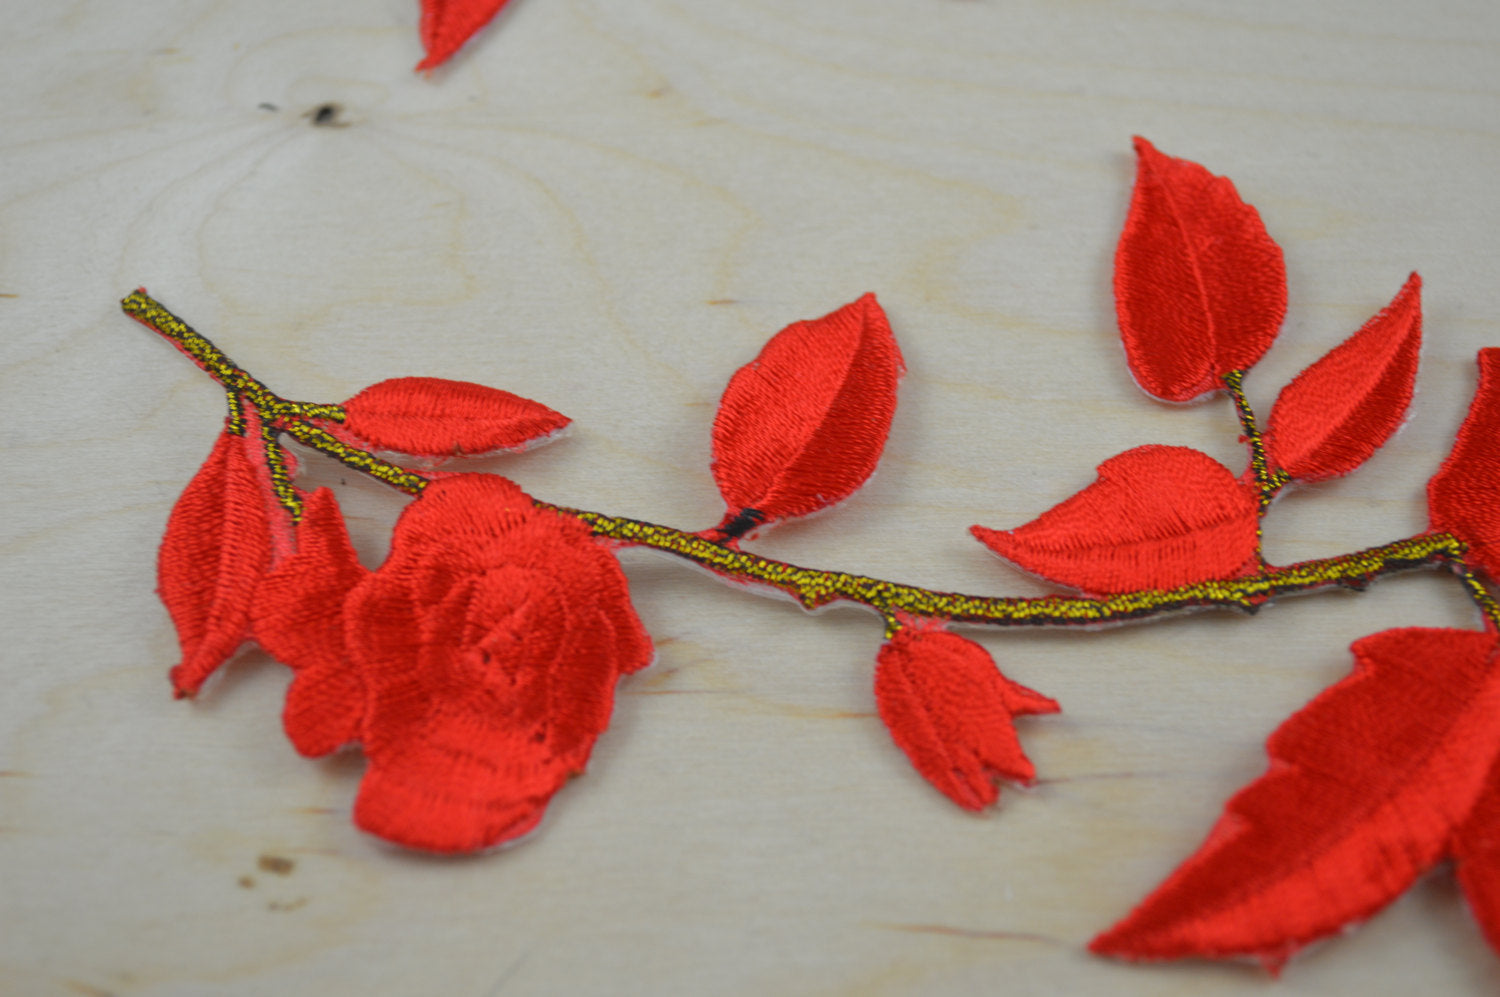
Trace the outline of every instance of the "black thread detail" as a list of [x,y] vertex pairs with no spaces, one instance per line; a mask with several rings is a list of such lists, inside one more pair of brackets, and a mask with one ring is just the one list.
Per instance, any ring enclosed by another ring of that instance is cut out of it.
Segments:
[[747,533],[767,520],[761,511],[751,508],[745,508],[717,529],[728,539],[740,539]]

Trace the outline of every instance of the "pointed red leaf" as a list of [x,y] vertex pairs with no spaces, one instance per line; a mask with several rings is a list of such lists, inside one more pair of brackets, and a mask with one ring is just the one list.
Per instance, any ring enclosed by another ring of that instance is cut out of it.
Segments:
[[1098,480],[1028,524],[1007,532],[972,526],[971,533],[994,551],[1034,575],[1087,592],[1116,593],[1148,589],[1168,589],[1206,579],[1236,576],[1254,568],[1258,541],[1258,507],[1256,498],[1229,470],[1209,456],[1191,448],[1150,445],[1128,450],[1098,465]]
[[770,339],[757,358],[733,374],[721,401],[712,431],[714,477],[733,517],[744,517],[745,527],[811,513],[846,499],[871,476],[881,455],[895,409],[897,383],[905,368],[884,313],[873,295],[869,294],[818,320],[793,323]]
[[1430,521],[1435,529],[1453,534],[1470,545],[1465,560],[1485,570],[1493,578],[1500,579],[1500,348],[1489,348],[1479,351],[1479,384],[1467,416],[1457,434],[1454,448],[1427,486]]
[[881,718],[910,762],[932,785],[962,807],[976,811],[994,803],[999,798],[995,778],[1030,784],[1035,770],[1020,745],[1012,720],[1016,716],[1059,712],[1058,703],[1002,676],[986,649],[974,642],[934,627],[905,626],[896,633],[879,651],[875,676],[875,693]]
[[250,611],[259,583],[271,561],[271,535],[266,506],[256,469],[245,450],[254,443],[241,436],[225,432],[177,501],[168,520],[158,559],[158,591],[176,627],[182,654],[181,663],[171,670],[171,678],[178,696],[194,695],[209,675],[232,656],[249,637]]
[[1393,301],[1350,337],[1304,371],[1282,390],[1271,411],[1265,443],[1269,465],[1303,481],[1317,481],[1351,472],[1371,456],[1401,426],[1411,399],[1417,370],[1421,336],[1420,277],[1414,272]]
[[467,382],[425,377],[405,377],[386,380],[365,389],[343,404],[346,417],[338,433],[377,449],[434,458],[477,455],[523,449],[561,431],[571,420],[541,404],[499,389]]
[[1455,860],[1457,877],[1470,907],[1489,945],[1500,953],[1500,761],[1491,768],[1483,791],[1467,819],[1454,836],[1452,853]]
[[1166,401],[1184,402],[1221,387],[1220,378],[1229,371],[1249,369],[1266,352],[1279,330],[1287,302],[1285,269],[1281,251],[1267,234],[1256,210],[1241,200],[1229,179],[1215,176],[1196,163],[1163,155],[1144,139],[1137,137],[1138,171],[1129,213],[1116,253],[1114,283],[1118,318],[1132,375],[1145,391]]
[[365,701],[364,685],[346,650],[344,602],[351,590],[370,574],[358,561],[332,491],[321,487],[306,500],[302,518],[296,529],[296,551],[261,581],[252,618],[256,641],[274,657],[297,672],[288,690],[282,719],[286,733],[299,752],[310,757],[322,756],[358,739]]
[[419,71],[428,71],[442,65],[477,32],[492,20],[509,0],[421,0],[420,36],[427,56],[415,67]]
[[1123,921],[1093,941],[1094,952],[1134,959],[1255,956],[1276,967],[1298,948],[1375,914],[1443,856],[1454,830],[1471,811],[1500,748],[1500,680],[1494,635],[1479,632],[1416,628],[1385,631],[1354,643],[1355,673],[1324,691],[1268,739],[1269,772],[1233,797],[1203,846]]

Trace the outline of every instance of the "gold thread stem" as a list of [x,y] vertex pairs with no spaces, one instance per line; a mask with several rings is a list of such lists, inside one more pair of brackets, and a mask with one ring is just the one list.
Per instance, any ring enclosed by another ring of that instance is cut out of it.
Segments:
[[[837,601],[865,604],[882,614],[889,637],[900,624],[899,614],[997,626],[1057,626],[1110,624],[1211,606],[1253,612],[1275,596],[1340,586],[1359,590],[1383,575],[1446,563],[1451,564],[1482,612],[1500,629],[1500,606],[1463,562],[1465,543],[1446,533],[1419,535],[1337,557],[1312,560],[1278,568],[1267,565],[1254,574],[1238,578],[1208,580],[1167,590],[1146,590],[1101,597],[995,597],[936,591],[849,573],[806,568],[750,553],[682,530],[638,520],[536,502],[537,506],[583,521],[601,538],[661,551],[704,566],[731,580],[764,585],[790,594],[809,610]],[[275,433],[286,432],[299,442],[411,495],[421,494],[429,479],[346,443],[306,419],[343,420],[341,407],[282,400],[142,290],[121,301],[126,312],[169,340],[227,389],[232,419],[244,432],[242,404],[248,399],[259,415],[277,497],[296,515],[301,513]],[[1224,377],[1246,432],[1264,507],[1285,481],[1269,473],[1258,428],[1242,389],[1242,371],[1232,371]]]
[[1269,467],[1264,445],[1264,440],[1255,415],[1243,390],[1244,370],[1234,370],[1225,374],[1222,379],[1232,399],[1241,425],[1244,438],[1250,453],[1251,467],[1260,493],[1259,502],[1260,511],[1263,515],[1274,497],[1289,479],[1281,472],[1273,473]]
[[270,423],[260,421],[259,425],[267,468],[272,488],[280,505],[287,510],[294,522],[302,520],[303,504],[293,484],[285,452],[278,439],[276,428]]
[[411,495],[419,495],[429,482],[424,476],[379,458],[368,452],[345,443],[319,427],[294,419],[279,423],[277,428],[287,433],[299,442],[339,461],[350,467]]
[[1500,605],[1473,571],[1460,563],[1455,565],[1455,572],[1473,601],[1493,627],[1500,631]]
[[122,310],[169,341],[226,389],[232,395],[247,398],[267,421],[279,418],[319,418],[342,422],[345,418],[344,409],[338,405],[292,401],[281,398],[233,361],[210,341],[142,290],[137,290],[120,301]]
[[937,591],[849,573],[806,568],[717,544],[698,535],[671,527],[537,502],[538,506],[569,515],[590,525],[596,536],[657,550],[700,564],[735,581],[760,584],[786,592],[810,610],[839,600],[870,606],[889,620],[898,612],[959,622],[1005,626],[1066,626],[1116,623],[1204,607],[1232,608],[1252,613],[1273,597],[1331,587],[1364,588],[1371,580],[1392,573],[1453,561],[1461,556],[1465,545],[1449,534],[1431,534],[1404,539],[1349,554],[1267,569],[1243,578],[1208,580],[1168,590],[1146,590],[1101,597],[996,597]]

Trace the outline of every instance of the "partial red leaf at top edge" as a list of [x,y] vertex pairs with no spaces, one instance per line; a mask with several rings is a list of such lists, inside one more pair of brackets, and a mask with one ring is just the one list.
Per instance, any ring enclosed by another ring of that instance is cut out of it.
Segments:
[[1264,442],[1271,469],[1282,470],[1297,480],[1316,481],[1348,473],[1368,459],[1402,424],[1412,396],[1418,364],[1421,336],[1420,277],[1414,272],[1389,306],[1370,319],[1362,328],[1300,374],[1282,390],[1272,409]]
[[523,449],[562,430],[571,420],[535,401],[498,389],[469,382],[427,377],[404,377],[386,380],[365,389],[342,405],[346,415],[341,432],[377,449],[434,458],[474,455]]
[[1500,953],[1500,760],[1492,767],[1478,800],[1463,824],[1454,835],[1452,849],[1458,881],[1486,940],[1493,949]]
[[493,19],[510,0],[421,0],[420,36],[426,53],[425,57],[416,67],[417,71],[429,71],[443,64],[476,33]]
[[364,682],[349,655],[345,635],[344,602],[355,587],[371,574],[358,561],[333,492],[320,487],[306,500],[301,520],[296,527],[296,552],[276,566],[260,583],[252,615],[255,641],[296,673],[287,691],[283,715],[284,730],[299,753],[311,757],[322,756],[359,739],[366,698]]
[[1285,266],[1280,248],[1270,239],[1256,209],[1242,201],[1231,182],[1190,161],[1164,155],[1143,138],[1135,138],[1138,168],[1129,214],[1116,251],[1114,285],[1118,319],[1131,372],[1144,391],[1166,401],[1185,402],[1220,388],[1223,374],[1252,367],[1275,340],[1285,313],[1287,300]]
[[905,626],[896,633],[879,651],[875,676],[875,693],[879,712],[892,737],[918,771],[938,790],[965,809],[978,811],[998,800],[997,778],[1026,784],[1035,778],[1034,767],[1021,748],[1012,720],[1016,716],[1059,712],[1058,703],[1002,676],[988,652],[977,643],[933,627]]
[[1374,915],[1444,856],[1454,831],[1472,811],[1500,748],[1500,679],[1494,635],[1471,631],[1415,628],[1385,631],[1354,643],[1355,673],[1323,692],[1273,734],[1267,742],[1268,772],[1232,798],[1202,847],[1126,918],[1091,943],[1094,952],[1139,960],[1255,956],[1275,969],[1300,947]]
[[872,293],[818,320],[794,323],[771,338],[755,360],[734,373],[722,398],[712,431],[714,477],[733,517],[739,517],[746,527],[815,512],[847,498],[871,476],[882,453],[895,409],[897,384],[905,368],[885,315]]
[[1256,496],[1225,467],[1209,456],[1192,448],[1148,445],[1118,454],[1099,465],[1097,481],[1027,524],[1007,532],[972,526],[974,536],[1004,558],[1042,578],[1090,593],[1117,593],[1148,589],[1168,589],[1202,580],[1237,576],[1255,567],[1258,541],[1258,505]]
[[1493,578],[1500,579],[1500,495],[1500,348],[1488,348],[1478,352],[1479,383],[1468,414],[1458,432],[1452,451],[1428,484],[1428,502],[1431,525],[1438,530],[1452,533],[1470,546],[1464,558],[1488,573]]
[[170,676],[178,696],[193,696],[211,673],[232,656],[250,637],[250,615],[258,585],[270,565],[272,541],[267,509],[255,468],[245,450],[256,443],[234,433],[222,432],[211,453],[180,496],[169,517],[158,560],[158,592],[174,622],[183,657]]

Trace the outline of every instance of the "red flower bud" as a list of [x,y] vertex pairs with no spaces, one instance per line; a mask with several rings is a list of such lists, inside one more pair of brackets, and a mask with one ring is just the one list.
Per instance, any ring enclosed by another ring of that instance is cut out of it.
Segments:
[[880,714],[897,744],[927,780],[960,806],[978,811],[999,798],[993,776],[1028,784],[1034,777],[1034,767],[1021,748],[1012,720],[1017,715],[1058,713],[1058,703],[1004,677],[982,645],[939,629],[906,626],[880,649],[875,677],[875,692]]

